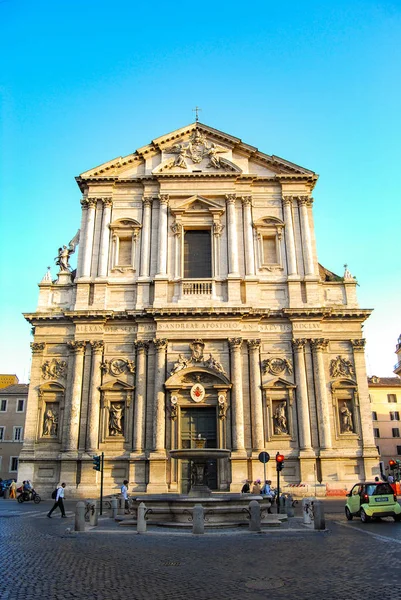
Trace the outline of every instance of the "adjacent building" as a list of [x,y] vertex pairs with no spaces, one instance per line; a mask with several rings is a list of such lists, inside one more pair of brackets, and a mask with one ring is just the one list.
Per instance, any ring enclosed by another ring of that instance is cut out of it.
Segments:
[[[358,307],[355,280],[347,269],[340,277],[319,264],[316,250],[312,192],[318,176],[312,171],[277,156],[267,154],[233,136],[197,122],[157,138],[128,156],[115,159],[77,176],[82,208],[80,234],[59,249],[57,280],[47,273],[40,284],[38,310],[24,316],[34,327],[33,355],[24,448],[21,457],[21,478],[31,479],[37,488],[51,490],[58,481],[65,481],[76,497],[95,493],[100,476],[92,467],[92,455],[105,453],[105,489],[112,492],[126,477],[136,492],[186,492],[190,482],[190,464],[170,459],[169,449],[193,447],[199,434],[207,440],[207,447],[230,448],[232,456],[209,464],[209,484],[213,489],[239,491],[244,480],[263,476],[259,452],[269,451],[268,476],[275,474],[274,455],[279,451],[285,455],[284,484],[321,482],[338,489],[378,473],[378,455],[372,429],[361,325],[372,311]],[[68,261],[78,246],[77,269],[72,273]]]
[[401,412],[401,379],[397,377],[382,377],[372,376],[368,380],[374,435],[377,448],[385,467],[388,467],[388,461],[392,459],[396,460],[401,458],[401,422],[400,418]]
[[17,478],[19,460],[19,456],[23,445],[27,398],[28,398],[28,384],[16,384],[0,389],[0,477],[3,479]]

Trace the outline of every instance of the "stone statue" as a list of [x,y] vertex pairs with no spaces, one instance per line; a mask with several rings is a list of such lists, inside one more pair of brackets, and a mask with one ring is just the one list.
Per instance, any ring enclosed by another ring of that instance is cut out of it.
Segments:
[[217,371],[225,375],[227,375],[226,374],[223,367],[221,363],[214,358],[213,358],[212,354],[209,354],[209,359],[203,364],[208,367]]
[[282,400],[277,406],[274,412],[274,426],[275,434],[288,434],[288,430],[286,412],[286,402]]
[[44,421],[43,432],[43,436],[49,436],[54,437],[57,435],[58,423],[58,417],[57,412],[49,408],[48,408],[45,414]]
[[210,147],[205,146],[205,153],[208,157],[210,162],[207,166],[207,168],[212,168],[210,167],[219,168],[222,166],[218,153],[223,153],[227,152],[227,149],[217,145],[217,146],[213,143],[212,142]]
[[350,360],[344,359],[339,354],[336,358],[331,360],[330,365],[330,373],[331,377],[341,377],[354,376],[355,372],[352,364]]
[[181,354],[179,354],[178,359],[178,361],[174,363],[173,370],[172,368],[171,375],[172,375],[185,368],[189,366],[189,361]]
[[69,259],[70,255],[74,253],[75,249],[79,242],[80,230],[79,229],[77,233],[69,243],[67,248],[66,244],[58,249],[58,256],[54,259],[56,264],[60,267],[60,272],[70,272],[71,268],[69,264]]
[[109,434],[112,436],[119,435],[123,435],[124,406],[123,404],[117,403],[112,403],[109,409],[110,413],[109,418]]
[[340,425],[341,433],[348,433],[353,432],[353,421],[352,414],[348,407],[346,402],[342,402],[344,403],[340,409]]

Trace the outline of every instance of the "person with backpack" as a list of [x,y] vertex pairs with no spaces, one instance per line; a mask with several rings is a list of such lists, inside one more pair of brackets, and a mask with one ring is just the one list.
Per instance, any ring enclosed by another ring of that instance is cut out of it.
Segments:
[[[63,482],[59,487],[58,485],[55,495],[55,502],[52,508],[48,514],[47,515],[48,518],[52,518],[51,515],[56,508],[60,508],[62,518],[67,518],[64,507],[64,489],[67,485]],[[54,494],[54,492],[53,491],[52,498]]]

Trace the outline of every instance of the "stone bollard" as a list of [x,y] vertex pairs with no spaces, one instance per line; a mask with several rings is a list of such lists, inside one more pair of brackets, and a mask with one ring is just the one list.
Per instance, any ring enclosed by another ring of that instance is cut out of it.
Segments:
[[85,531],[85,503],[81,501],[77,503],[75,511],[75,531]]
[[138,534],[142,534],[146,533],[147,529],[147,523],[145,519],[146,511],[146,507],[145,505],[142,501],[139,505],[137,512],[137,532]]
[[249,511],[250,515],[249,528],[250,531],[261,532],[261,514],[260,505],[257,500],[252,500],[249,504]]
[[325,525],[324,506],[323,502],[319,500],[315,500],[313,504],[314,512],[314,529],[317,530],[325,530]]
[[124,515],[125,513],[125,501],[122,497],[117,499],[118,501],[118,515]]
[[311,506],[315,499],[315,498],[310,497],[306,497],[302,499],[303,524],[308,524],[308,525],[312,523],[311,512]]
[[110,518],[116,519],[118,512],[118,502],[117,498],[113,497],[111,500],[111,503]]
[[96,504],[96,502],[90,502],[89,505],[89,522],[91,526],[97,526],[98,524],[98,510]]
[[282,494],[279,499],[279,514],[285,514],[286,512],[286,498],[284,494]]
[[195,504],[195,505],[193,509],[193,526],[192,533],[195,534],[204,534],[204,509],[202,505],[200,504]]
[[293,499],[292,495],[289,494],[286,498],[285,501],[285,511],[288,517],[294,517]]
[[9,499],[10,491],[9,487],[8,489],[7,487],[4,491],[4,499]]

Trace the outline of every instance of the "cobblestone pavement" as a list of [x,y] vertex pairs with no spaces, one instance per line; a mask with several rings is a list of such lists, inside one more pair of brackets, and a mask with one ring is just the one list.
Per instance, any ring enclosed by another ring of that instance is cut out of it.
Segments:
[[299,518],[292,520],[290,528],[273,529],[261,534],[251,534],[244,530],[224,532],[217,530],[202,536],[194,536],[190,533],[152,530],[147,535],[137,535],[134,529],[119,526],[109,518],[100,519],[99,527],[83,533],[66,533],[66,529],[74,527],[73,512],[75,502],[66,502],[68,519],[61,519],[58,513],[50,520],[45,517],[52,503],[18,505],[11,501],[0,501],[0,599],[5,600],[47,599],[52,600],[85,599],[174,600],[226,600],[272,598],[276,600],[343,600],[389,598],[396,600],[401,598],[401,524],[387,519],[379,523],[362,524],[358,519],[348,523],[343,516],[343,501],[327,506],[327,531],[319,532],[304,528]]

